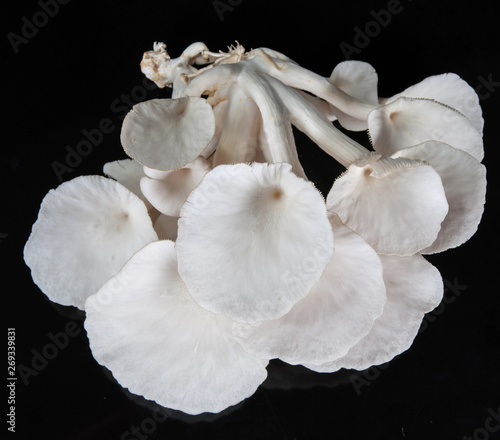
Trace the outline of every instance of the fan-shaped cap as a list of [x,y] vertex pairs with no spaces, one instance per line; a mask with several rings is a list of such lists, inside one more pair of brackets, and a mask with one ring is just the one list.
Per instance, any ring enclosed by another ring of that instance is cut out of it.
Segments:
[[93,355],[97,361],[108,368],[120,384],[131,391],[164,406],[192,414],[207,412],[218,412],[241,401],[253,394],[266,377],[267,360],[261,360],[245,352],[231,332],[233,322],[226,317],[213,314],[203,309],[192,300],[177,272],[177,263],[173,241],[158,241],[147,246],[133,256],[118,275],[109,280],[98,292],[87,300],[85,325]]
[[65,305],[74,305],[82,310],[87,297],[94,294],[110,277],[116,274],[133,254],[147,244],[158,239],[144,203],[136,196],[116,181],[98,176],[82,176],[62,184],[55,190],[51,190],[42,202],[39,214],[24,250],[25,263],[31,268],[33,280],[52,301]]
[[440,303],[443,293],[443,283],[438,270],[424,259],[421,255],[417,254],[409,257],[380,256],[384,271],[384,279],[387,290],[387,301],[382,314],[375,322],[369,334],[352,347],[345,356],[332,362],[317,365],[307,364],[306,367],[319,372],[333,372],[343,368],[362,370],[374,365],[385,363],[409,348],[418,333],[424,314],[432,310]]
[[132,159],[124,159],[106,163],[103,168],[103,173],[114,179],[136,195],[145,203],[149,211],[152,205],[146,198],[142,192],[140,186],[140,182],[141,178],[145,177],[144,166]]
[[[360,102],[369,104],[374,106],[378,106],[378,95],[377,91],[378,81],[378,76],[374,68],[368,63],[355,60],[348,60],[340,63],[335,67],[330,77],[330,81],[338,88]],[[367,121],[355,118],[343,112],[342,109],[335,108],[334,112],[342,126],[348,130],[359,131],[367,129]]]
[[195,301],[212,312],[224,314],[237,321],[246,322],[277,318],[287,313],[299,299],[305,296],[321,275],[332,255],[332,234],[323,198],[312,184],[294,175],[289,164],[252,164],[220,165],[207,174],[199,186],[192,192],[181,211],[176,246],[179,262],[179,272]]
[[368,117],[368,127],[374,148],[379,154],[390,155],[401,149],[419,144],[429,140],[440,141],[467,152],[480,161],[484,158],[482,136],[472,125],[468,119],[457,111],[438,102],[426,99],[416,99],[402,97],[372,111]]
[[394,159],[385,157],[378,160],[374,160],[363,166],[352,164],[344,174],[336,180],[327,198],[328,211],[338,214],[345,224],[363,237],[378,253],[404,256],[413,254],[431,245],[435,240],[448,210],[448,205],[441,180],[437,172],[422,162],[402,158]]
[[449,211],[441,226],[441,230],[433,244],[421,252],[429,254],[440,252],[459,246],[470,238],[476,231],[484,209],[486,189],[486,168],[474,158],[465,152],[452,147],[446,144],[434,141],[430,141],[419,145],[398,151],[394,156],[422,160],[429,164],[440,175],[449,207]]
[[456,74],[452,73],[445,73],[443,74],[431,76],[397,94],[383,101],[386,102],[391,102],[400,97],[419,98],[424,98],[434,100],[446,105],[458,111],[467,117],[473,126],[481,134],[483,130],[484,122],[478,96],[474,89]]
[[124,150],[131,157],[149,168],[166,171],[179,169],[196,159],[208,145],[214,134],[215,128],[215,123],[212,109],[205,99],[196,97],[185,97],[176,99],[156,99],[136,104],[124,119],[121,134],[121,139]]
[[377,254],[363,239],[341,223],[336,215],[331,220],[335,245],[335,252],[320,279],[305,298],[301,299],[286,315],[279,319],[251,324],[235,324],[233,331],[247,351],[259,357],[278,358],[291,364],[314,363],[323,363],[345,355],[349,349],[371,330],[374,321],[382,312],[386,299],[381,263]]

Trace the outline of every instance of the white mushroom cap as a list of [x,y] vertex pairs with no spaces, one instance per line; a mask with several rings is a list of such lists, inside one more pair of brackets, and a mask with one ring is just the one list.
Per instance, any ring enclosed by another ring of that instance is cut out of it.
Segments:
[[423,98],[435,100],[452,108],[458,111],[467,117],[473,126],[479,133],[483,133],[484,120],[482,116],[482,111],[479,102],[479,97],[473,88],[457,75],[453,73],[442,74],[431,76],[397,94],[390,98],[382,100],[385,103],[391,102],[402,96],[412,98]]
[[157,210],[166,215],[178,217],[182,206],[185,202],[192,190],[198,185],[205,175],[211,168],[210,163],[202,157],[199,157],[192,162],[179,170],[173,171],[164,171],[152,170],[145,167],[145,173],[150,177],[143,177],[140,182],[141,189],[145,196]]
[[215,124],[212,108],[203,98],[191,97],[174,99],[156,99],[136,104],[124,119],[121,135],[121,139],[124,150],[131,157],[147,167],[159,170],[174,170],[179,169],[196,159],[208,145],[214,134]]
[[363,239],[341,223],[336,215],[331,220],[335,245],[335,252],[320,279],[305,298],[301,299],[286,315],[279,319],[251,324],[235,324],[233,331],[247,351],[259,357],[278,358],[292,364],[314,363],[319,364],[336,359],[346,354],[348,350],[370,331],[376,318],[381,314],[386,300],[385,287],[382,275],[382,266],[378,255]]
[[438,270],[424,259],[421,255],[417,254],[409,257],[380,256],[384,271],[384,278],[387,290],[387,301],[382,314],[375,322],[369,334],[362,339],[343,357],[334,361],[320,365],[305,364],[305,366],[315,371],[322,372],[333,372],[343,368],[362,370],[374,365],[386,363],[410,347],[418,332],[425,314],[435,308],[440,303],[443,293],[443,283]]
[[482,136],[465,116],[453,109],[438,102],[426,99],[418,99],[401,97],[372,111],[368,117],[368,127],[374,148],[379,154],[390,155],[401,149],[419,144],[429,140],[440,141],[467,152],[481,162],[484,154]]
[[374,160],[363,166],[352,164],[344,174],[336,180],[327,198],[327,205],[330,212],[338,214],[342,222],[359,234],[379,253],[406,256],[416,253],[429,246],[435,241],[448,210],[448,205],[441,180],[437,172],[422,162],[402,158],[394,159],[385,157],[378,160]]
[[[349,60],[340,63],[335,67],[330,77],[330,81],[338,88],[360,102],[369,104],[374,106],[378,105],[378,95],[377,91],[378,83],[378,76],[374,68],[369,63],[353,60]],[[334,107],[334,112],[342,126],[348,130],[357,131],[366,130],[368,128],[366,119],[358,119],[348,115],[338,108]]]
[[476,232],[483,213],[486,193],[486,168],[474,158],[465,152],[436,141],[431,141],[398,151],[393,157],[403,157],[411,159],[419,159],[425,161],[438,173],[441,178],[449,207],[449,211],[441,226],[441,230],[432,245],[421,252],[428,254],[441,252],[458,246],[465,242]]
[[310,183],[294,175],[289,164],[254,164],[220,165],[207,174],[202,182],[191,194],[181,211],[176,247],[179,261],[179,272],[193,298],[203,307],[215,313],[221,313],[239,322],[253,322],[265,319],[274,319],[284,315],[300,298],[304,297],[319,278],[331,257],[333,249],[331,228],[328,220],[324,201],[318,190]]
[[42,202],[38,218],[34,225],[29,239],[24,249],[24,260],[31,269],[34,281],[51,300],[64,305],[74,305],[82,310],[87,297],[97,292],[104,282],[117,273],[133,254],[147,244],[158,239],[144,203],[136,196],[116,181],[98,176],[82,176],[62,184],[55,190],[50,190]]
[[201,308],[190,297],[177,271],[177,263],[173,241],[158,241],[147,246],[132,257],[119,274],[108,281],[98,292],[87,300],[85,325],[93,355],[98,362],[108,368],[119,383],[131,391],[164,406],[192,414],[221,411],[252,395],[267,376],[266,367],[268,361],[256,358],[245,351],[231,333],[233,322],[226,317],[213,314]]
[[140,182],[141,178],[145,177],[144,166],[132,159],[124,159],[106,163],[103,168],[103,173],[114,179],[136,195],[145,203],[148,210],[153,206],[151,204],[147,199],[142,192],[140,186]]

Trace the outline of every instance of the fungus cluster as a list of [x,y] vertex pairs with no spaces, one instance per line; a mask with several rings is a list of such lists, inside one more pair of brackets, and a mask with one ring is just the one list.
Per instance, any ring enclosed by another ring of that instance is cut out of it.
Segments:
[[[482,216],[486,186],[486,168],[481,164],[483,119],[476,92],[455,74],[434,75],[388,99],[377,96],[377,72],[367,63],[348,60],[337,65],[329,78],[308,71],[281,53],[265,48],[247,51],[239,44],[216,54],[201,43],[192,44],[177,58],[171,59],[163,43],[155,43],[153,50],[145,53],[141,65],[143,73],[160,87],[172,87],[172,97],[135,104],[124,120],[120,139],[129,158],[106,164],[102,176],[80,176],[50,191],[44,199],[23,254],[36,285],[53,301],[86,310],[85,326],[95,360],[109,369],[122,386],[159,404],[191,414],[219,412],[251,396],[266,377],[266,364],[276,358],[320,372],[333,372],[343,368],[361,369],[387,362],[410,347],[425,314],[442,300],[443,286],[439,271],[422,256],[458,246],[474,235]],[[336,181],[325,199],[304,173],[297,153],[292,127],[299,129],[347,169]],[[367,130],[373,149],[364,148],[337,128],[339,124],[348,131]]]

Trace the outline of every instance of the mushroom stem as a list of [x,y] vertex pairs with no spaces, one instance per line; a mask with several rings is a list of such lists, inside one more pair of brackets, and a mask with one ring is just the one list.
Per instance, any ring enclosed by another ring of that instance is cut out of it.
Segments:
[[254,65],[261,71],[279,80],[288,86],[307,91],[325,100],[345,113],[359,120],[366,121],[369,113],[377,107],[357,100],[337,87],[326,78],[308,70],[292,62],[282,59],[271,58],[265,51],[258,49],[254,50],[255,55],[251,60]]
[[215,153],[214,166],[224,164],[230,164],[253,161],[257,153],[260,125],[260,116],[258,108],[254,101],[243,92],[240,86],[236,84],[230,87],[228,95],[228,108],[225,115],[223,131]]
[[235,80],[241,69],[238,64],[223,64],[203,71],[203,73],[192,78],[189,78],[189,82],[183,90],[184,96],[193,96],[198,97],[207,92],[214,91],[224,85]]
[[261,76],[243,69],[238,79],[238,83],[242,86],[244,90],[256,103],[261,113],[264,132],[267,138],[268,148],[264,153],[266,160],[271,163],[285,162],[291,164],[293,171],[296,175],[307,179],[299,160],[296,148],[292,129],[287,112],[281,104],[279,97],[269,82]]
[[285,86],[279,81],[273,78],[268,78],[268,81],[288,112],[292,124],[302,131],[316,143],[326,152],[347,168],[353,163],[364,157],[371,155],[370,151],[347,136],[340,131],[313,105],[302,97],[297,91]]

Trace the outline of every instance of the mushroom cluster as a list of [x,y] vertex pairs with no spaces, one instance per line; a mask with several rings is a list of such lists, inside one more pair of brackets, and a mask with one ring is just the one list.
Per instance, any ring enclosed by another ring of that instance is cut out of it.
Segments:
[[[459,246],[474,234],[482,217],[486,187],[486,168],[481,164],[483,120],[477,94],[455,74],[434,75],[388,99],[377,95],[377,72],[367,63],[348,60],[337,65],[328,79],[312,72],[268,47],[247,51],[238,43],[226,52],[213,53],[202,43],[193,43],[176,59],[169,56],[163,43],[155,43],[153,50],[145,53],[141,65],[143,73],[160,87],[172,87],[171,98],[149,100],[135,105],[124,119],[120,141],[129,158],[104,165],[106,177],[82,175],[47,193],[23,254],[36,285],[53,301],[86,310],[85,326],[95,360],[109,369],[122,386],[159,404],[191,414],[221,411],[252,395],[265,379],[268,361],[276,358],[320,372],[333,372],[343,368],[361,369],[387,362],[410,347],[425,314],[440,304],[444,288],[439,271],[422,256]],[[297,154],[292,126],[297,128],[346,168],[325,199],[305,174]],[[372,150],[359,145],[337,126],[353,131],[368,130]]]

